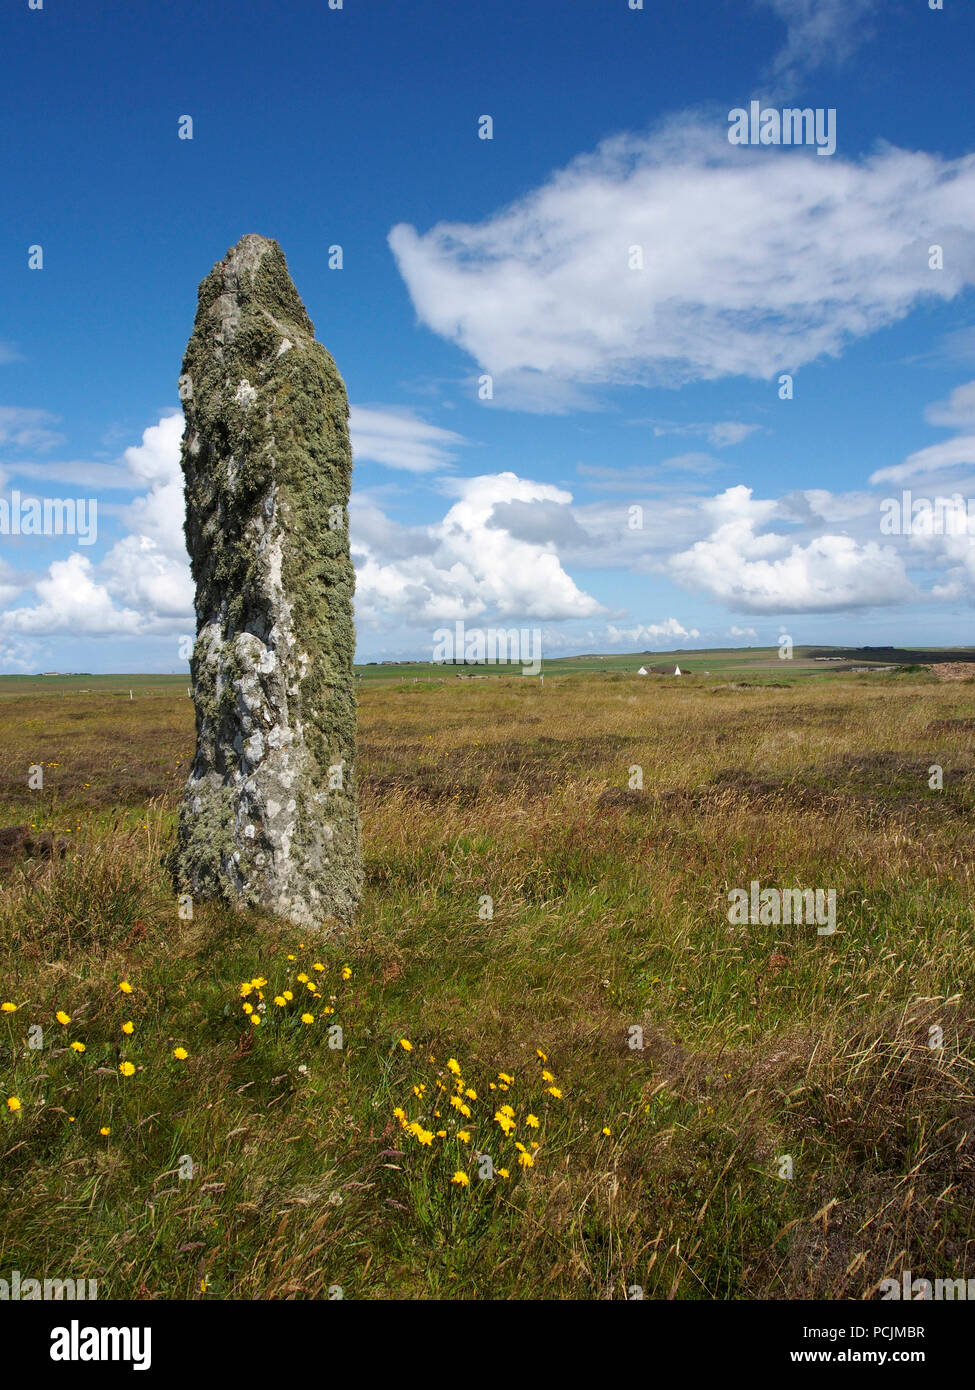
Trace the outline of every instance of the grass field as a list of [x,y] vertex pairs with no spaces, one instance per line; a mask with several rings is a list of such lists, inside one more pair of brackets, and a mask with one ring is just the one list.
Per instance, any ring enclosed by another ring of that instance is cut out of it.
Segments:
[[[26,826],[30,844],[1,860],[0,1057],[0,1269],[98,1280],[101,1298],[440,1298],[623,1299],[635,1285],[658,1299],[870,1297],[885,1275],[975,1275],[975,915],[972,904],[975,685],[911,671],[853,675],[764,655],[722,665],[693,656],[691,678],[635,677],[632,658],[603,670],[546,667],[545,683],[513,676],[473,682],[381,667],[361,683],[359,765],[368,880],[358,926],[344,941],[320,943],[276,921],[197,903],[186,921],[162,866],[193,744],[185,677],[84,677],[0,681],[0,826]],[[755,879],[764,887],[836,889],[837,930],[728,922],[728,892]],[[28,767],[41,765],[44,787],[28,790]],[[930,788],[931,764],[943,768],[943,789]]]

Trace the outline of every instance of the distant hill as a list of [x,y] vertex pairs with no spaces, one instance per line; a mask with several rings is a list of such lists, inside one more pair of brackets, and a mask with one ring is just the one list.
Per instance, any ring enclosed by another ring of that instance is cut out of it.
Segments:
[[835,647],[813,648],[804,649],[804,654],[810,659],[824,659],[828,658],[886,664],[935,664],[947,662],[975,661],[975,648],[944,648],[909,650],[889,646],[877,647],[864,646],[855,648]]

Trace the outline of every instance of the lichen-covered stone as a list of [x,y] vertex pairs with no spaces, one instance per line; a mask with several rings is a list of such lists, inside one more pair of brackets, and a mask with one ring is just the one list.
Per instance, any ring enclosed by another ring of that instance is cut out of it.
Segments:
[[196,588],[197,637],[191,662],[198,743],[180,816],[173,866],[178,891],[271,910],[307,929],[333,929],[352,920],[361,892],[361,849],[356,797],[353,590],[347,511],[352,469],[346,390],[331,355],[319,344],[277,242],[247,234],[200,284],[197,315],[179,379],[186,420],[182,449],[186,502],[186,536]]

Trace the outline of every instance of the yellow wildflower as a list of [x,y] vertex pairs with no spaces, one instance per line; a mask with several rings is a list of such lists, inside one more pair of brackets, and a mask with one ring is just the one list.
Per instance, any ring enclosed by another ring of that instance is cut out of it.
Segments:
[[303,1024],[310,1024],[314,1022],[314,1015],[306,1012],[301,1015],[301,1020]]
[[67,1025],[71,1022],[71,1018],[64,1010],[58,1010],[55,1016],[58,1022],[63,1025]]
[[131,1020],[124,1022],[121,1026],[121,1031],[127,1035],[131,1035],[134,1031],[134,1024]]
[[538,1128],[540,1124],[538,1117],[533,1114],[528,1114],[525,1119],[525,1123],[532,1128]]
[[128,1077],[134,1075],[136,1068],[131,1062],[126,1061],[121,1063],[119,1066],[119,1071],[123,1076]]
[[18,1011],[18,1006],[9,1001],[0,1004],[0,1011],[7,1013],[12,1013]]
[[22,1107],[20,1099],[16,1096],[12,1096],[7,1098],[7,1107],[12,1112],[19,1111]]
[[461,1072],[461,1069],[459,1064],[455,1058],[449,1058],[447,1064],[447,1068],[456,1076],[460,1076]]
[[458,1170],[458,1171],[454,1173],[451,1180],[452,1184],[462,1187],[466,1187],[469,1186],[470,1179],[466,1173]]
[[186,1060],[189,1054],[187,1050],[181,1046],[177,1046],[173,1051],[173,1057],[178,1060]]
[[547,1087],[547,1092],[557,1099],[561,1099],[563,1094],[560,1088],[553,1086]]
[[125,994],[131,994],[133,991],[133,986],[126,980],[124,980],[119,983],[119,990]]
[[409,1052],[413,1050],[413,1044],[406,1038],[400,1038],[400,1045],[405,1051]]
[[83,1053],[86,1049],[86,1045],[79,1041],[73,1041],[70,1045],[71,1049],[79,1053]]

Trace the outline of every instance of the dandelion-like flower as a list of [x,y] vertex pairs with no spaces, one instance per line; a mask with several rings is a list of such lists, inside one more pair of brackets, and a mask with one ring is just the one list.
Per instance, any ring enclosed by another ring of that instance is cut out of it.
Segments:
[[131,1062],[126,1061],[119,1064],[119,1070],[122,1075],[126,1077],[130,1077],[135,1074],[136,1068]]
[[22,1105],[20,1100],[17,1096],[12,1096],[7,1098],[7,1107],[12,1113],[22,1109]]
[[400,1038],[400,1045],[403,1049],[405,1051],[409,1052],[413,1050],[413,1044],[408,1038]]
[[61,1025],[65,1026],[71,1022],[71,1018],[64,1010],[58,1010],[55,1016],[57,1020]]
[[86,1045],[79,1041],[72,1041],[70,1045],[71,1049],[78,1053],[83,1053],[86,1049]]
[[122,980],[118,986],[120,991],[125,994],[131,994],[133,991],[133,986],[126,980]]
[[130,1019],[121,1025],[121,1031],[127,1035],[131,1035],[134,1031],[134,1024]]
[[178,1060],[186,1060],[189,1054],[187,1050],[180,1045],[173,1050],[173,1057]]
[[17,1011],[19,1006],[18,1006],[11,1002],[7,1001],[0,1004],[0,1011],[7,1013],[12,1013]]
[[452,1184],[465,1188],[469,1186],[470,1180],[467,1174],[462,1171],[458,1170],[453,1175],[451,1180]]
[[301,1019],[302,1023],[307,1025],[314,1022],[314,1015],[306,1012],[301,1015]]

